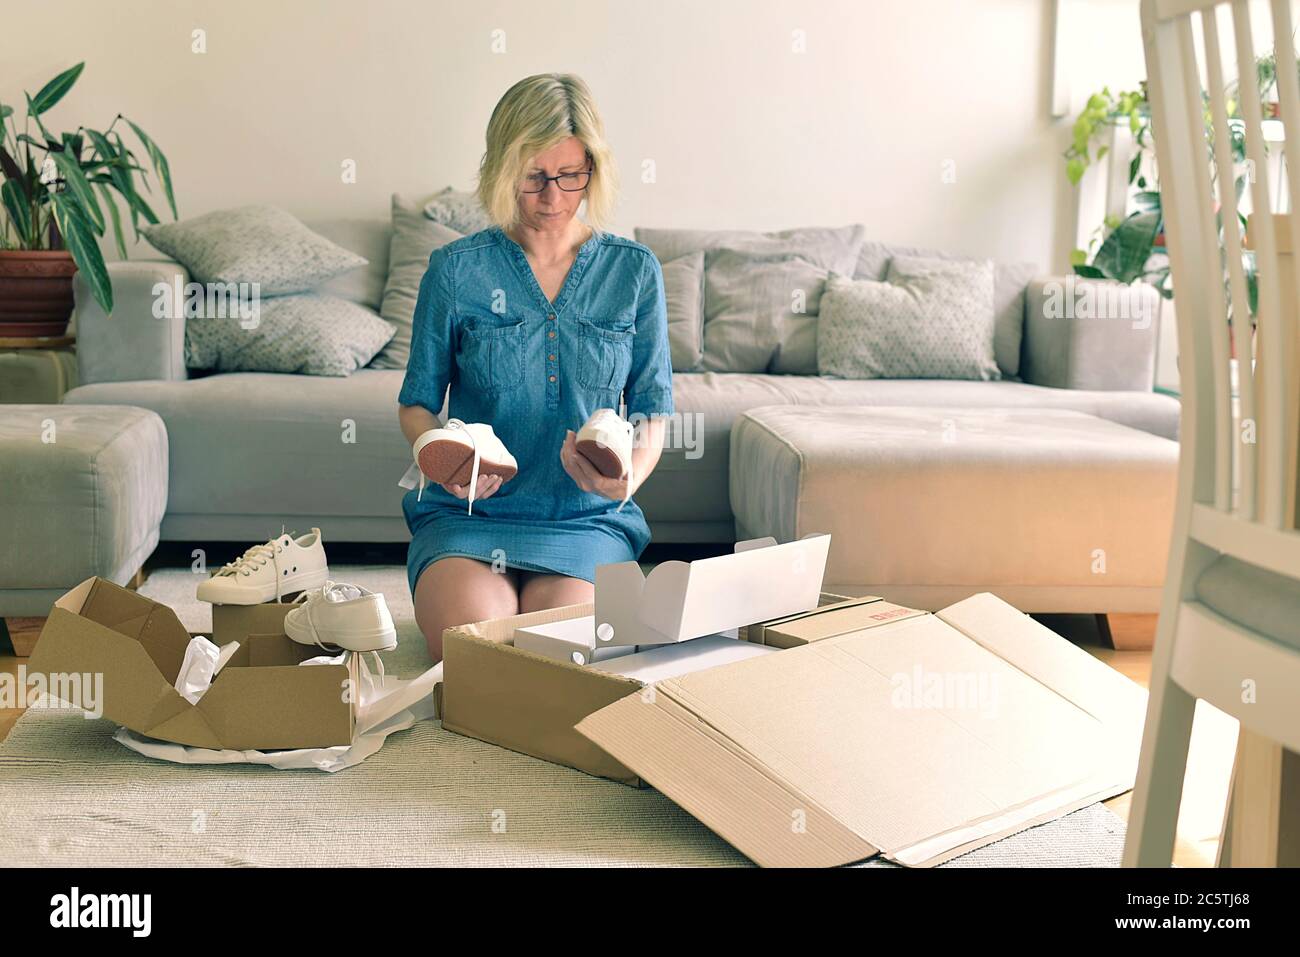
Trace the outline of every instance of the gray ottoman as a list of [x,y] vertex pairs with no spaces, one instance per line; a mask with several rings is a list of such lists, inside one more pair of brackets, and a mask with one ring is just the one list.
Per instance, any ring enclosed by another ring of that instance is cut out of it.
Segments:
[[933,611],[976,592],[991,591],[1024,611],[1097,614],[1158,612],[1172,523],[1179,447],[1174,441],[1075,411],[891,407],[765,406],[740,415],[731,431],[729,486],[739,539],[770,535],[785,543],[811,532],[830,532],[832,537],[823,590],[854,595],[876,594],[902,604]]
[[56,599],[80,581],[98,575],[126,585],[156,546],[168,495],[168,440],[162,419],[152,411],[126,406],[50,405],[5,405],[0,411],[0,617],[45,616]]

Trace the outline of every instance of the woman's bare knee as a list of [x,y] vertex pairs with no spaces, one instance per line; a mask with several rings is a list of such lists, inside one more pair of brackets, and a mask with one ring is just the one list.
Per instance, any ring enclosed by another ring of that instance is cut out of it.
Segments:
[[413,597],[416,619],[428,645],[431,657],[436,662],[442,660],[442,634],[447,627],[517,614],[519,609],[516,573],[512,568],[497,572],[486,562],[466,557],[452,556],[435,561],[421,572]]
[[530,573],[525,575],[519,591],[519,612],[524,613],[571,604],[590,602],[594,600],[594,585],[584,580],[561,575]]

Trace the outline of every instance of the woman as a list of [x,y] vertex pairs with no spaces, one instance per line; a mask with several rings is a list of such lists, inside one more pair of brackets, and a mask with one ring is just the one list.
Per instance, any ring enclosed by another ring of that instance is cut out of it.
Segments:
[[[419,625],[435,662],[442,659],[442,632],[447,626],[593,600],[596,565],[638,559],[651,537],[642,512],[632,501],[619,511],[628,480],[603,477],[575,448],[575,434],[598,407],[618,409],[622,395],[628,420],[636,424],[631,472],[632,492],[650,475],[659,458],[673,401],[663,277],[659,263],[646,246],[602,231],[616,197],[616,174],[600,117],[586,84],[574,74],[543,74],[522,79],[508,90],[491,113],[477,187],[478,197],[495,225],[435,250],[417,296],[410,363],[399,396],[399,420],[409,443],[439,423],[436,417],[449,385],[449,417],[490,424],[519,465],[512,480],[480,474],[470,515],[464,501],[470,490],[458,485],[431,485],[420,498],[413,489],[402,500],[411,538],[407,572]],[[586,224],[575,215],[586,199]]]

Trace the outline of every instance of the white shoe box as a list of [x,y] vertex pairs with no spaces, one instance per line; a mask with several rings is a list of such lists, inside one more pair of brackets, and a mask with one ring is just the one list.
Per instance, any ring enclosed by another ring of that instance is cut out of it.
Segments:
[[613,658],[633,655],[637,650],[635,646],[614,646],[597,648],[594,614],[588,616],[517,628],[514,635],[514,647],[556,660],[583,665]]

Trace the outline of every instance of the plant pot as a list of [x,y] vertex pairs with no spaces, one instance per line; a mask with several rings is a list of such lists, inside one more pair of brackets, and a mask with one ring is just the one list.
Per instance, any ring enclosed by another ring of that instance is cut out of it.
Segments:
[[0,337],[57,337],[65,334],[74,306],[72,278],[78,268],[67,250],[54,251],[0,250]]

